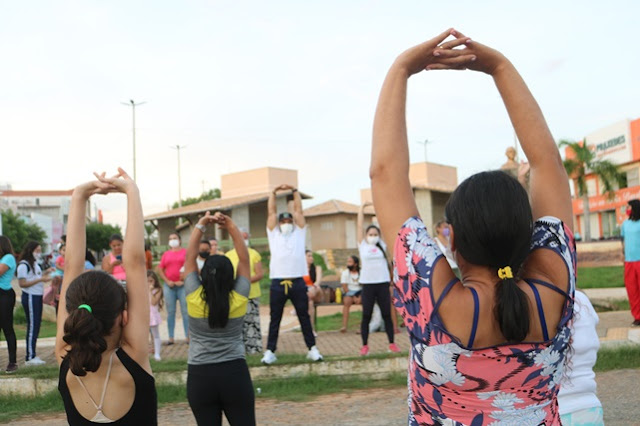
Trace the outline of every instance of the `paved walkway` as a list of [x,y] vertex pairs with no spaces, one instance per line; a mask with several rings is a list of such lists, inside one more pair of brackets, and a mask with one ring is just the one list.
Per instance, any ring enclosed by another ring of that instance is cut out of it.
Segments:
[[[256,403],[256,417],[259,425],[406,425],[407,407],[407,391],[405,386],[386,389],[371,389],[321,396],[305,402],[292,402],[267,399],[258,397]],[[606,425],[640,425],[640,408],[637,395],[637,384],[640,380],[640,370],[619,370],[597,374],[598,394],[604,408],[605,421]],[[159,425],[174,425],[191,426],[196,424],[187,403],[167,404],[159,409]],[[32,416],[24,420],[10,422],[14,426],[48,425],[53,426],[66,425],[64,414],[42,416]]]

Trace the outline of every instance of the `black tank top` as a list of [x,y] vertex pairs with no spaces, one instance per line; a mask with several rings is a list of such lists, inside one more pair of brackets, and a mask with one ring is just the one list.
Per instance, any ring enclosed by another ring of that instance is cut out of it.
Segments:
[[[134,401],[130,409],[124,416],[112,423],[107,423],[111,425],[157,425],[157,395],[155,385],[155,379],[137,363],[129,357],[127,353],[120,347],[116,352],[116,354],[133,379],[135,384],[135,392]],[[86,419],[77,411],[70,394],[66,381],[67,373],[69,369],[69,363],[66,359],[61,362],[58,389],[63,400],[68,422],[70,426],[81,425],[93,425],[98,424]]]

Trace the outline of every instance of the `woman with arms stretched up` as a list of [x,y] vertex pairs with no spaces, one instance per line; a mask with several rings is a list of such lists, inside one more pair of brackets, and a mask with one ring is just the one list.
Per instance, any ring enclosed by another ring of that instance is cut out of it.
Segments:
[[[157,396],[148,355],[149,311],[149,293],[146,275],[142,208],[136,183],[120,168],[119,174],[112,178],[97,174],[98,180],[79,185],[74,191],[69,215],[65,272],[61,293],[58,315],[55,354],[60,365],[59,388],[70,425],[87,425],[97,423],[110,423],[116,425],[146,424],[157,425]],[[117,191],[126,194],[128,203],[127,230],[122,253],[122,262],[127,271],[127,290],[110,275],[101,271],[84,271],[86,242],[85,223],[87,199],[94,194],[104,194]]]
[[[569,322],[572,318],[575,281],[575,245],[571,229],[572,213],[568,180],[556,146],[537,103],[513,65],[502,54],[451,29],[433,39],[407,50],[398,57],[389,71],[381,92],[374,122],[371,175],[374,204],[383,234],[394,246],[395,305],[401,312],[410,335],[411,349],[409,372],[410,400],[409,424],[461,424],[477,426],[498,422],[538,425],[559,424],[557,395],[569,344]],[[405,109],[408,77],[425,70],[466,68],[489,74],[494,80],[531,167],[531,203],[518,181],[501,171],[479,173],[462,182],[448,201],[445,212],[450,227],[450,243],[463,280],[457,279],[419,216],[409,181],[409,161]]]

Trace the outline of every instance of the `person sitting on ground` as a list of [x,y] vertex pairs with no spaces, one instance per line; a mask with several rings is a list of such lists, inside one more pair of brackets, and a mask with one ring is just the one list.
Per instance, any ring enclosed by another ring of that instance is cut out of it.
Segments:
[[323,298],[323,295],[321,287],[322,277],[322,267],[315,265],[314,261],[313,252],[307,249],[305,253],[308,272],[303,278],[307,287],[308,306],[308,310],[312,325],[314,336],[317,337],[315,318],[315,304],[321,302]]
[[343,333],[347,332],[350,307],[354,304],[361,304],[361,298],[362,288],[359,283],[360,269],[360,261],[358,257],[353,255],[347,259],[346,268],[341,275],[341,282],[343,294],[343,318],[342,327],[339,331]]
[[[157,394],[148,355],[149,311],[149,292],[147,284],[143,241],[144,231],[142,209],[139,192],[135,183],[122,169],[118,169],[118,174],[110,179],[103,174],[95,176],[99,179],[75,187],[72,197],[68,223],[67,259],[57,320],[55,355],[60,367],[58,386],[65,408],[68,423],[73,426],[97,423],[111,423],[115,425],[157,425]],[[85,223],[87,202],[93,194],[124,193],[127,197],[127,233],[122,249],[122,263],[127,269],[127,291],[113,276],[101,271],[84,271],[86,243]]]
[[121,282],[126,282],[127,275],[122,261],[123,239],[121,235],[117,234],[113,234],[109,240],[109,245],[111,249],[110,253],[102,258],[102,270],[111,275],[117,280]]
[[207,258],[211,255],[210,250],[211,252],[211,245],[209,241],[205,239],[200,241],[199,246],[198,256],[196,260],[199,272],[202,268]]
[[[569,347],[576,269],[576,252],[571,227],[573,219],[569,181],[556,145],[537,103],[513,65],[500,53],[453,30],[448,30],[433,39],[408,49],[397,58],[388,73],[381,91],[374,121],[370,175],[376,214],[385,236],[394,246],[395,305],[400,310],[409,333],[411,349],[409,364],[410,424],[461,424],[478,426],[492,424],[560,424],[557,397]],[[491,75],[505,104],[523,150],[530,163],[530,205],[527,193],[517,180],[503,171],[480,172],[463,181],[452,194],[445,207],[445,217],[451,228],[450,243],[463,280],[457,279],[419,215],[409,178],[409,156],[405,110],[408,77],[426,70],[466,68]]]
[[[270,195],[268,201],[267,233],[271,255],[269,272],[271,280],[270,293],[270,320],[267,347],[261,362],[268,365],[277,361],[276,352],[277,343],[282,315],[286,301],[290,299],[296,311],[305,343],[309,350],[306,358],[313,361],[321,361],[323,357],[318,350],[309,315],[307,289],[303,278],[308,272],[305,254],[306,232],[306,221],[302,212],[302,199],[297,189],[289,185],[279,185]],[[276,201],[276,192],[285,190],[293,192],[293,201],[294,213],[284,212],[277,214]]]
[[571,334],[571,342],[572,352],[569,356],[569,361],[571,366],[568,370],[568,374],[563,381],[558,396],[559,411],[561,416],[562,426],[581,425],[600,426],[604,425],[602,405],[596,394],[597,386],[593,369],[597,359],[597,355],[600,343],[596,328],[599,318],[586,294],[581,291],[576,291],[574,308],[575,314]]
[[[230,217],[218,212],[212,216],[208,212],[199,220],[192,233],[188,245],[185,266],[185,287],[187,298],[191,341],[188,356],[187,398],[198,425],[220,425],[223,412],[231,425],[255,425],[255,397],[248,367],[246,362],[242,334],[244,319],[246,313],[250,291],[250,258],[243,236]],[[210,224],[215,224],[227,230],[233,242],[238,259],[234,277],[234,268],[229,258],[221,255],[213,255],[208,258],[199,274],[196,262],[199,242]]]

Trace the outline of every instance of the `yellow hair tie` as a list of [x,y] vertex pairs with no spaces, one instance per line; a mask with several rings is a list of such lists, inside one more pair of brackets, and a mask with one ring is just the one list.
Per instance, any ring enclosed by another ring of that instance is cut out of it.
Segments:
[[513,278],[512,268],[511,270],[510,266],[506,266],[506,267],[498,269],[498,274],[499,278],[503,280],[511,278]]

